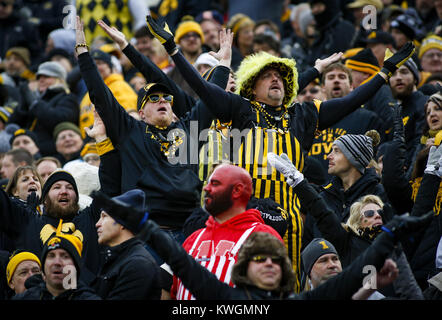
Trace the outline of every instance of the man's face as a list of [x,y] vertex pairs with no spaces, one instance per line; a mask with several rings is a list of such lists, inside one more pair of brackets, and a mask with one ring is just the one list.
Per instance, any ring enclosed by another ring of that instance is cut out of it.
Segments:
[[194,55],[200,52],[202,44],[200,36],[195,32],[188,32],[181,37],[179,41],[179,44],[183,52],[186,53]]
[[107,63],[101,60],[95,60],[98,72],[99,72],[102,79],[106,79],[112,72],[112,70]]
[[329,279],[333,277],[342,272],[342,266],[338,256],[335,254],[331,253],[329,254],[325,254],[318,258],[318,259],[313,266],[310,274],[310,278],[314,287],[315,288]]
[[78,199],[74,187],[68,182],[63,180],[59,180],[52,185],[48,193],[44,202],[45,209],[50,216],[58,218],[62,218],[76,214],[79,209],[78,203]]
[[355,88],[356,88],[361,85],[361,83],[368,79],[370,76],[370,74],[368,73],[363,72],[355,70],[351,70],[352,74],[352,87]]
[[423,71],[429,72],[432,73],[438,73],[442,72],[442,51],[436,48],[432,48],[425,52],[422,56],[421,60],[420,60]]
[[4,19],[10,16],[13,11],[13,8],[14,0],[1,0],[0,3],[0,19]]
[[[158,102],[152,102],[147,100],[143,108],[139,110],[139,114],[142,120],[147,123],[151,125],[157,126],[161,126],[165,127],[170,125],[173,119],[173,115],[172,104],[164,99],[164,97],[161,97]],[[164,94],[161,92],[154,92],[148,95],[159,95]]]
[[225,175],[225,171],[221,170],[215,170],[210,177],[206,185],[203,189],[204,193],[204,208],[214,217],[230,208],[233,204],[232,195],[232,191],[234,187],[230,182],[230,177]]
[[20,263],[16,268],[9,284],[8,284],[11,289],[14,290],[15,294],[19,294],[25,292],[26,288],[24,284],[27,279],[31,276],[35,274],[41,273],[41,269],[37,262],[30,260],[25,260]]
[[5,69],[7,74],[11,76],[19,76],[26,70],[26,66],[24,62],[20,57],[15,54],[10,54],[5,60]]
[[46,181],[47,177],[58,168],[55,162],[49,160],[45,160],[40,163],[39,164],[36,169],[43,181],[43,182]]
[[396,28],[392,28],[391,33],[391,34],[395,41],[396,47],[398,50],[409,41],[406,35],[398,29]]
[[12,155],[5,155],[2,160],[2,164],[0,172],[2,178],[5,179],[11,179],[17,167],[15,164],[14,164]]
[[57,137],[56,142],[56,149],[59,153],[65,157],[67,157],[80,151],[83,146],[83,141],[80,135],[72,130],[68,129],[60,132]]
[[333,145],[332,150],[327,157],[329,163],[328,166],[328,174],[340,177],[346,174],[353,167],[352,165],[345,156],[339,148],[335,145]]
[[35,143],[30,137],[25,135],[21,135],[14,139],[13,143],[12,144],[12,149],[16,149],[20,148],[24,149],[28,151],[33,155],[35,155],[38,151],[39,153],[39,149]]
[[118,245],[117,241],[120,234],[121,229],[121,225],[117,223],[113,218],[104,211],[102,211],[100,218],[96,225],[98,237],[98,243],[103,245],[110,246]]
[[143,36],[145,37],[136,38],[136,42],[135,46],[137,50],[147,57],[151,57],[152,56],[154,52],[152,43],[153,39],[152,39],[148,36]]
[[323,87],[327,100],[335,98],[340,98],[345,96],[351,91],[351,87],[350,80],[348,74],[344,71],[339,69],[335,69],[330,71],[325,75]]
[[260,74],[256,80],[253,91],[256,101],[264,103],[273,106],[278,106],[282,104],[284,98],[285,92],[283,80],[277,69],[269,68]]
[[321,87],[317,84],[313,82],[311,82],[300,92],[298,92],[297,99],[300,103],[307,102],[311,102],[315,99],[323,100],[321,91]]
[[16,186],[13,193],[15,196],[25,201],[30,193],[35,192],[40,198],[41,194],[41,185],[39,179],[31,170],[27,170],[22,172],[18,178]]
[[211,20],[204,20],[200,24],[203,31],[205,42],[205,44],[209,46],[213,51],[218,51],[220,46],[219,39],[219,33],[221,30],[221,26],[217,23]]
[[230,71],[228,82],[225,90],[226,92],[230,92],[234,93],[236,89],[236,81],[234,75]]
[[415,86],[415,80],[412,72],[406,66],[402,66],[398,69],[397,69],[390,79],[389,82],[390,86],[393,96],[397,99],[402,100],[411,95],[414,90]]
[[58,290],[64,290],[63,283],[64,278],[70,273],[66,271],[65,267],[70,266],[75,266],[74,262],[72,258],[68,252],[63,249],[60,248],[49,251],[46,258],[44,268],[44,273],[43,277],[46,283],[47,287],[54,288]]
[[274,290],[278,288],[280,284],[282,277],[282,269],[280,264],[275,262],[269,257],[265,257],[265,255],[261,255],[261,257],[266,258],[264,262],[256,262],[252,260],[249,262],[247,272],[247,277],[259,288],[266,290]]
[[385,51],[387,47],[391,50],[392,50],[392,46],[381,43],[375,43],[373,44],[367,44],[367,47],[370,48],[373,54],[377,59],[379,66],[382,66],[385,56]]

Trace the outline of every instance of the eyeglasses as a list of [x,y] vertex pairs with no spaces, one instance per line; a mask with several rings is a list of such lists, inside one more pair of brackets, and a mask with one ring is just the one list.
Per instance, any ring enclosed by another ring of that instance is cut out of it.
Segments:
[[148,102],[154,103],[158,103],[162,97],[166,102],[172,103],[173,101],[173,95],[167,94],[152,94],[148,96],[143,98],[142,105],[141,109],[145,107],[143,106]]
[[277,264],[281,264],[282,262],[282,257],[278,256],[259,255],[258,255],[256,255],[251,258],[251,261],[253,261],[257,263],[262,263],[266,262],[269,257],[273,263]]
[[379,210],[367,210],[362,213],[366,218],[369,218],[374,216],[376,212],[381,216],[383,215],[383,210],[381,209],[377,209]]

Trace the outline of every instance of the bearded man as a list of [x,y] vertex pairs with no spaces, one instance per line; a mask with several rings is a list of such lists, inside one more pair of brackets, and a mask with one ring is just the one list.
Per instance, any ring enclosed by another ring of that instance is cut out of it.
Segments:
[[80,212],[78,203],[79,195],[75,180],[69,172],[61,170],[57,170],[50,175],[43,186],[40,202],[43,204],[43,213],[31,214],[23,208],[10,201],[8,195],[1,189],[0,194],[0,230],[14,241],[16,249],[23,249],[40,256],[46,242],[53,235],[61,220],[61,232],[77,236],[84,244],[81,257],[82,269],[81,276],[86,283],[93,279],[93,274],[98,273],[99,261],[99,247],[95,225],[100,217],[100,209],[95,207],[94,203]]
[[389,81],[389,83],[393,96],[402,107],[402,118],[404,126],[405,139],[405,143],[407,147],[407,154],[405,166],[408,168],[412,167],[413,160],[416,149],[420,142],[420,138],[422,134],[422,130],[425,119],[425,112],[424,107],[429,97],[417,89],[417,86],[420,80],[419,72],[416,63],[411,59],[410,59],[395,71]]
[[[252,194],[252,178],[246,170],[237,166],[226,164],[218,165],[209,178],[207,184],[204,188],[204,207],[210,215],[205,228],[196,231],[187,238],[183,244],[184,249],[199,263],[217,276],[219,280],[233,286],[230,272],[237,259],[238,250],[250,234],[254,232],[265,232],[273,235],[283,242],[279,234],[271,227],[265,224],[260,212],[255,209],[245,210]],[[177,277],[174,277],[171,293],[172,298],[179,300],[187,300],[194,298]]]

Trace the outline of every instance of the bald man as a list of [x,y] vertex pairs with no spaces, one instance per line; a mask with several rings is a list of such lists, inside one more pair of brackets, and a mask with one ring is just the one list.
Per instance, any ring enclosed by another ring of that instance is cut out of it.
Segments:
[[[260,212],[255,209],[246,209],[248,203],[252,194],[252,180],[250,175],[245,169],[232,165],[222,164],[217,166],[209,178],[207,184],[204,188],[204,208],[211,215],[206,223],[206,227],[196,231],[187,238],[183,244],[184,249],[199,263],[217,276],[219,280],[233,286],[230,276],[230,270],[237,260],[238,250],[250,234],[254,232],[266,232],[273,235],[283,242],[279,234],[271,227],[265,224]],[[178,278],[174,277],[171,292],[171,297],[178,300],[189,300],[193,298]]]

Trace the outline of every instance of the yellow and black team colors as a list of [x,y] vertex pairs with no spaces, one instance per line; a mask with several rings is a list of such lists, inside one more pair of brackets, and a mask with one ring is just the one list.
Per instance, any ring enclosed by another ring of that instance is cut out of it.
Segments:
[[[271,137],[274,146],[289,153],[290,158],[302,171],[303,161],[303,153],[310,150],[316,132],[329,127],[364,104],[386,81],[391,74],[413,54],[415,48],[410,42],[385,62],[382,71],[370,81],[354,90],[345,97],[322,102],[321,101],[292,104],[298,92],[298,73],[293,59],[281,58],[262,52],[250,55],[243,59],[236,73],[236,94],[224,90],[204,80],[176,47],[173,36],[167,25],[159,26],[150,15],[146,19],[149,30],[163,45],[184,78],[214,115],[222,123],[232,122],[232,138],[237,141],[236,135],[248,137],[239,154],[250,155],[251,150],[259,150],[269,143],[269,137],[254,142],[252,137],[260,137],[254,133],[262,129],[265,133],[276,131],[275,138]],[[300,241],[293,241],[301,238],[302,230],[300,215],[295,196],[291,200],[289,188],[283,182],[284,180],[265,169],[267,161],[266,154],[261,154],[262,163],[260,163],[260,152],[253,152],[253,165],[241,162],[241,166],[246,168],[252,176],[256,195],[267,192],[270,196],[279,191],[279,198],[274,198],[290,214],[289,224],[285,239],[296,276],[295,292],[300,292]],[[270,94],[273,83],[259,78],[269,70],[278,72],[281,82],[277,81],[278,90],[285,94],[277,99],[268,99],[280,105],[267,105],[261,102],[267,99],[256,99],[258,92],[261,97]],[[241,131],[233,134],[234,129]],[[218,67],[229,69],[223,65]],[[283,88],[279,87],[282,81]]]
[[82,17],[84,24],[84,30],[87,43],[91,43],[93,39],[98,36],[102,36],[106,37],[107,35],[101,27],[97,24],[97,20],[101,19],[109,25],[115,26],[119,30],[129,39],[133,36],[133,19],[128,5],[129,0],[110,1],[102,0],[76,0],[77,15]]
[[[176,65],[206,105],[223,124],[231,121],[230,139],[231,147],[222,150],[223,155],[229,149],[232,153],[229,159],[247,170],[251,174],[254,184],[254,196],[259,197],[271,197],[288,213],[288,229],[284,238],[297,278],[295,289],[298,293],[300,289],[300,253],[303,228],[298,199],[291,189],[286,185],[283,177],[267,167],[267,152],[271,151],[279,154],[283,152],[287,153],[299,170],[303,169],[304,155],[311,147],[316,133],[332,125],[364,103],[385,81],[381,76],[377,76],[371,81],[346,97],[323,102],[319,101],[298,104],[292,104],[298,89],[296,68],[293,60],[275,57],[263,52],[246,58],[236,73],[237,87],[237,94],[229,93],[204,81],[179,52],[172,57]],[[270,67],[279,71],[283,79],[285,95],[283,103],[278,106],[271,106],[255,101],[252,89],[258,76]]]

